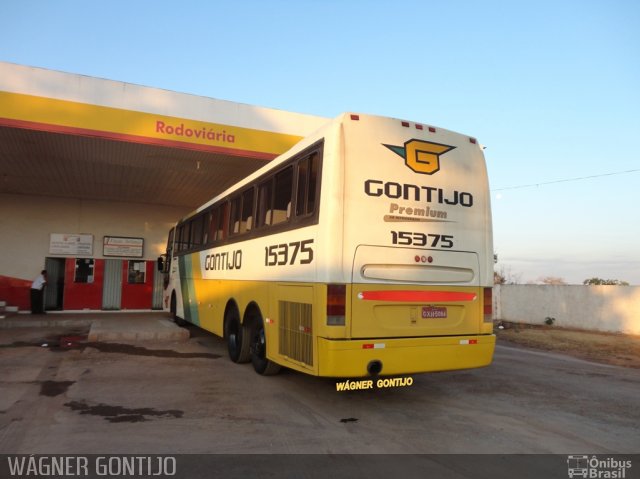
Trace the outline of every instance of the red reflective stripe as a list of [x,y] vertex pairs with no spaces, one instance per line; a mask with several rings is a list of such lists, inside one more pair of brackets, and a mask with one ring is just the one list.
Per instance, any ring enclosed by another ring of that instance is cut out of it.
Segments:
[[374,349],[374,345],[372,344],[363,344],[362,347],[364,349]]
[[414,302],[463,302],[474,301],[478,295],[474,293],[448,291],[364,291],[359,294],[360,298],[364,300],[381,301]]

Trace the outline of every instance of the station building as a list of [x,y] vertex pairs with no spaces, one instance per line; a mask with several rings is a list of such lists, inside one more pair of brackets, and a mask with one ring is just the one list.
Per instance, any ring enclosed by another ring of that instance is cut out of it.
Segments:
[[97,78],[0,62],[0,301],[19,311],[30,311],[30,284],[43,268],[48,271],[48,285],[45,290],[45,310],[145,310],[161,308],[162,277],[156,271],[155,260],[165,250],[168,231],[177,220],[268,162],[323,125],[326,118],[248,105]]

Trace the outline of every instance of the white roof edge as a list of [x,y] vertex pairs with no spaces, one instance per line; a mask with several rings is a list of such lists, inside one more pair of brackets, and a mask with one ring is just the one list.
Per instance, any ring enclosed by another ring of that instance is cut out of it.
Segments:
[[0,61],[0,91],[30,95],[161,115],[261,130],[281,132],[294,135],[305,136],[331,119],[328,118],[239,103],[117,81]]

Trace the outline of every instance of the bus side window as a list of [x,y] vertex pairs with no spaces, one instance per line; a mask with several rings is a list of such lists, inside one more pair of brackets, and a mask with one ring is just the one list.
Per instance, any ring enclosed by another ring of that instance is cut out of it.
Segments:
[[202,215],[191,221],[190,249],[199,247],[202,243],[203,237],[204,215]]
[[319,162],[318,159],[318,152],[314,153],[300,161],[298,165],[298,176],[296,202],[296,216],[302,216],[313,213],[315,209],[316,192]]
[[202,239],[201,243],[202,245],[206,245],[209,243],[210,219],[211,216],[209,211],[206,211],[202,216],[203,227],[202,232]]
[[175,228],[171,228],[169,232],[169,233],[166,250],[167,260],[167,262],[170,262],[171,258],[173,255],[173,250],[174,246],[173,242],[174,238]]
[[216,241],[220,241],[225,240],[228,236],[229,212],[229,202],[225,202],[220,206],[218,216],[218,229],[216,237]]
[[316,209],[316,200],[318,191],[320,158],[317,152],[310,155],[310,165],[309,178],[307,192],[307,202],[306,213],[309,214],[314,213]]
[[271,224],[273,225],[284,222],[288,220],[288,214],[292,200],[293,172],[293,166],[289,166],[275,175],[275,188]]
[[231,199],[230,231],[231,235],[236,234],[240,232],[241,205],[242,197],[239,195]]
[[186,224],[182,224],[178,227],[176,235],[176,252],[181,252],[185,250],[184,239],[185,230],[187,226]]
[[254,189],[250,188],[243,193],[242,198],[242,212],[240,220],[240,233],[244,233],[250,231],[252,228],[252,223],[254,204]]
[[191,249],[190,240],[191,222],[188,222],[183,225],[182,233],[181,238],[181,251],[185,251]]
[[219,208],[216,207],[210,211],[209,215],[210,217],[209,222],[208,244],[211,244],[217,240],[216,236],[218,224],[218,216]]
[[269,178],[258,186],[256,217],[256,228],[271,224],[272,197],[273,187],[273,178]]

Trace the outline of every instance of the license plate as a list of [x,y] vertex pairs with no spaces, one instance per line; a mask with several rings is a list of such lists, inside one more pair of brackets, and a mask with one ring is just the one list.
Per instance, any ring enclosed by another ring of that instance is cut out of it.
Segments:
[[422,308],[422,319],[430,319],[447,318],[447,311],[446,307],[424,306]]

